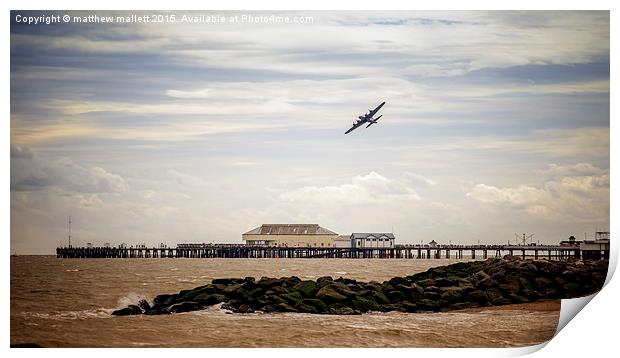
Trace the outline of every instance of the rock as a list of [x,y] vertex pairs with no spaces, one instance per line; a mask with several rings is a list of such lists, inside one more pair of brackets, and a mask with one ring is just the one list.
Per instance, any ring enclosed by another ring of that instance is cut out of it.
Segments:
[[301,303],[295,307],[301,312],[304,313],[318,314],[319,312],[317,308],[313,306]]
[[138,306],[136,305],[129,305],[128,307],[117,310],[112,312],[112,315],[117,316],[118,316],[138,315],[143,313],[142,309]]
[[485,291],[486,295],[492,303],[495,300],[503,297],[499,289],[495,288],[491,288],[486,290]]
[[412,283],[410,286],[412,290],[411,291],[412,296],[417,297],[421,296],[424,292],[424,288],[419,285],[416,283]]
[[485,292],[481,290],[476,290],[469,292],[467,295],[467,301],[471,302],[475,302],[481,304],[486,304],[489,300],[489,299]]
[[480,307],[479,306],[476,302],[460,302],[450,305],[449,307],[454,310],[459,310],[476,307]]
[[525,303],[530,302],[530,300],[518,294],[514,293],[511,293],[506,296],[511,302],[516,303]]
[[566,283],[569,282],[563,278],[559,277],[555,277],[555,279],[553,281],[555,282],[555,286],[562,286]]
[[439,292],[433,291],[425,291],[424,295],[421,297],[425,299],[436,300],[440,299],[441,295]]
[[249,292],[259,287],[258,286],[254,281],[246,281],[241,284],[241,288]]
[[521,287],[524,289],[522,290],[531,290],[529,291],[535,290],[530,282],[530,281],[523,277],[520,277],[519,279]]
[[474,286],[470,280],[466,278],[460,278],[458,281],[458,286],[464,288],[469,288],[474,289]]
[[292,292],[294,293],[285,294],[281,296],[283,298],[288,301],[288,303],[292,305],[292,306],[296,306],[302,303],[303,298],[301,294],[298,292]]
[[180,313],[194,311],[202,309],[202,305],[196,302],[192,301],[184,301],[186,302],[182,302],[175,304],[174,304],[166,309],[168,312],[173,313]]
[[170,300],[174,301],[176,295],[164,294],[156,296],[153,300],[153,306],[165,306],[173,303],[175,302],[170,302]]
[[363,285],[364,288],[368,290],[375,291],[382,291],[381,284],[375,281],[372,281],[368,283]]
[[332,314],[339,315],[350,315],[359,314],[359,312],[356,312],[351,308],[340,303],[339,303],[334,304],[329,306],[331,315]]
[[265,290],[266,290],[273,287],[274,286],[281,286],[284,281],[282,279],[274,278],[262,277],[257,283],[257,285]]
[[440,287],[445,287],[454,286],[458,285],[458,278],[450,277],[446,278],[437,278],[435,281],[436,285]]
[[318,298],[326,302],[332,303],[346,300],[346,296],[343,295],[338,292],[334,289],[333,284],[330,284],[330,285],[322,287],[316,294],[316,298]]
[[193,289],[198,292],[198,294],[208,293],[209,294],[217,293],[218,291],[214,285],[212,284],[206,284],[208,285],[201,286],[197,288]]
[[249,305],[245,304],[241,304],[235,311],[237,313],[253,313],[254,311]]
[[456,287],[456,288],[445,289],[441,295],[440,294],[441,299],[446,301],[452,303],[459,301],[463,295],[464,291],[464,289]]
[[534,280],[535,284],[538,289],[541,289],[549,287],[553,284],[552,281],[544,277],[536,277]]
[[474,285],[474,286],[478,287],[479,283],[484,280],[487,279],[491,279],[491,278],[487,273],[482,270],[481,270],[477,272],[472,276],[472,282]]
[[215,288],[216,292],[222,293],[221,292],[229,286],[227,285],[217,283],[219,284],[213,284],[212,286]]
[[380,289],[385,293],[396,290],[397,289],[393,286],[387,283],[382,283]]
[[244,280],[233,278],[220,278],[218,279],[213,279],[212,282],[213,285],[219,284],[227,286]]
[[403,301],[405,301],[407,298],[405,294],[399,291],[391,291],[387,293],[387,297],[388,297],[390,302],[393,303],[397,303]]
[[350,291],[355,292],[356,295],[362,295],[367,294],[369,290],[366,290],[363,286],[363,285],[356,283],[348,283],[350,284],[346,284],[348,288]]
[[352,289],[352,292],[354,292],[356,296],[370,296],[372,295],[374,291],[367,290],[361,289],[363,290],[353,291]]
[[329,311],[329,307],[322,301],[318,299],[304,299],[302,302],[303,304],[315,307],[319,313],[328,313]]
[[328,276],[322,276],[317,279],[317,283],[320,289],[321,288],[333,282],[333,281],[332,277]]
[[391,302],[385,294],[384,294],[380,291],[374,291],[372,294],[372,296],[378,304],[390,304]]
[[290,291],[284,287],[280,286],[273,286],[265,292],[266,295],[275,294],[285,294],[290,293]]
[[347,278],[340,277],[334,281],[338,282],[343,283],[346,285],[353,284],[357,284],[357,282],[356,280]]
[[499,306],[500,305],[506,305],[511,304],[511,301],[508,299],[503,297],[499,297],[499,298],[492,300],[493,305]]
[[137,305],[142,311],[143,312],[149,311],[151,308],[149,302],[145,299],[141,299],[138,303]]
[[264,294],[264,290],[258,287],[255,288],[249,292],[248,293],[249,296],[253,298],[259,297],[260,296]]
[[223,294],[227,295],[229,297],[234,296],[234,293],[241,288],[241,285],[239,284],[232,284],[228,286],[223,290]]
[[482,289],[486,289],[491,288],[498,286],[498,282],[494,279],[491,277],[487,277],[478,282],[479,283],[475,286]]
[[276,306],[279,311],[284,312],[298,312],[298,310],[291,306],[285,303],[280,303]]
[[266,313],[278,312],[279,311],[277,307],[275,305],[269,304],[264,306],[263,305],[262,311]]
[[407,286],[411,283],[408,280],[402,277],[394,277],[387,281],[390,285],[396,287],[399,285],[403,285]]
[[243,304],[243,302],[236,300],[229,300],[221,306],[222,309],[234,311]]
[[288,287],[292,288],[293,287],[300,282],[301,282],[301,279],[295,276],[293,276],[289,278],[285,278],[285,280],[284,284]]
[[526,289],[521,291],[522,295],[528,299],[533,301],[534,300],[542,299],[547,298],[544,296],[539,292],[535,290],[530,290]]
[[416,283],[425,288],[431,286],[436,286],[436,281],[433,279],[424,279],[426,280],[419,281]]
[[349,289],[349,287],[345,284],[341,282],[336,282],[332,283],[331,287],[337,291],[337,292],[346,297],[350,297],[357,296],[355,292]]
[[416,304],[419,309],[425,311],[437,311],[441,308],[440,307],[435,301],[428,299],[421,299],[423,300],[419,300]]
[[227,301],[228,297],[224,295],[218,294],[212,294],[204,293],[195,297],[194,300],[195,301],[203,305],[208,306],[216,304]]
[[381,306],[377,304],[373,298],[369,297],[359,297],[359,296],[352,300],[352,304],[353,308],[361,312],[376,311],[381,311]]
[[293,287],[293,289],[299,292],[305,297],[314,297],[316,293],[317,293],[319,289],[319,285],[316,282],[308,280],[309,281],[302,281],[297,284]]
[[402,301],[404,302],[394,303],[396,304],[383,305],[382,307],[384,311],[390,311],[407,312],[411,313],[419,311],[418,310],[418,306],[408,301]]
[[288,304],[288,301],[285,299],[279,296],[273,295],[268,295],[270,296],[266,296],[267,300],[268,300],[276,305],[280,303],[283,303]]
[[565,293],[566,298],[572,298],[581,296],[580,290],[581,288],[578,284],[571,282],[567,282],[569,283],[565,283],[562,287]]
[[415,304],[407,301],[403,301],[403,302],[398,303],[398,310],[402,312],[407,312],[412,313],[417,312],[419,311],[419,307]]
[[151,308],[151,309],[145,312],[144,314],[149,315],[157,315],[170,314],[170,312],[165,309],[160,310],[160,309],[155,308]]

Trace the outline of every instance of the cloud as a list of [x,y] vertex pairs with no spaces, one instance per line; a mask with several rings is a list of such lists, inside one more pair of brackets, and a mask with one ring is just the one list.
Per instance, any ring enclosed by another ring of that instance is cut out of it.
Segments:
[[416,201],[421,199],[416,191],[404,181],[389,179],[375,172],[371,172],[366,175],[359,175],[353,178],[352,182],[334,186],[325,186],[321,187],[313,186],[307,186],[280,194],[280,199],[289,202],[295,202],[325,205],[349,205],[368,204],[391,201]]
[[539,189],[529,186],[522,186],[511,188],[499,188],[494,186],[483,184],[477,184],[471,191],[466,194],[469,197],[484,203],[501,204],[508,204],[520,208],[522,208],[540,203],[546,194],[544,190]]
[[548,177],[554,178],[586,176],[599,175],[603,174],[607,171],[587,163],[578,163],[573,165],[567,165],[549,164],[548,168],[542,171],[542,174]]
[[[539,187],[528,185],[522,185],[502,188],[485,184],[476,184],[466,195],[467,197],[486,204],[496,205],[527,212],[531,214],[538,215],[551,219],[574,220],[581,222],[585,222],[594,220],[605,221],[609,219],[609,210],[610,180],[609,171],[600,169],[586,163],[580,163],[576,165],[561,167],[553,164],[548,172],[552,179],[547,180]],[[561,174],[571,174],[571,176],[557,176]]]
[[177,184],[184,186],[188,185],[191,186],[208,186],[212,185],[206,180],[197,176],[186,173],[180,172],[173,169],[169,169],[167,173],[169,177],[173,179]]
[[408,172],[405,172],[403,175],[404,178],[409,181],[415,186],[432,187],[436,185],[436,182],[422,175]]
[[128,184],[120,175],[111,173],[100,167],[96,166],[84,167],[67,158],[63,158],[47,161],[35,155],[27,148],[11,145],[11,191],[27,191],[40,190],[53,187],[69,192],[84,193],[120,193],[128,190]]

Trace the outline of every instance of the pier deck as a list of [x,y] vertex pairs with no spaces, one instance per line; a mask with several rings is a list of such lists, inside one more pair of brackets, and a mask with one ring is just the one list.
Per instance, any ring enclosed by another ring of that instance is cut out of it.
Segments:
[[[578,247],[555,246],[538,245],[534,246],[504,245],[447,245],[435,247],[429,247],[414,245],[398,245],[393,248],[353,248],[283,247],[225,244],[178,244],[176,248],[122,247],[58,247],[56,253],[58,258],[272,258],[342,258],[361,259],[365,258],[432,259],[448,258],[462,259],[466,257],[473,259],[483,259],[511,255],[538,259],[542,258],[560,260],[571,258],[581,258],[582,254]],[[609,259],[609,251],[587,253],[590,259]]]

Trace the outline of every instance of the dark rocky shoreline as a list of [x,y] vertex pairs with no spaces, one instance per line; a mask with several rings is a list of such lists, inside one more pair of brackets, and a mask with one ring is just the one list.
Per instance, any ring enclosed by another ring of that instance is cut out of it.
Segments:
[[252,277],[215,279],[209,284],[174,294],[157,295],[150,304],[146,300],[111,313],[116,316],[136,315],[140,314],[155,315],[177,313],[201,310],[216,304],[223,303],[222,308],[238,313],[267,312],[295,312],[342,315],[359,314],[372,311],[433,312],[538,301],[542,300],[571,298],[588,295],[596,292],[602,288],[607,273],[608,261],[535,261],[506,256],[502,259],[489,259],[485,261],[462,262],[446,266],[432,268],[424,272],[404,277],[395,277],[381,283],[375,281],[363,282],[345,278],[320,277],[316,281],[302,280],[297,277],[270,278],[266,277],[256,280]]

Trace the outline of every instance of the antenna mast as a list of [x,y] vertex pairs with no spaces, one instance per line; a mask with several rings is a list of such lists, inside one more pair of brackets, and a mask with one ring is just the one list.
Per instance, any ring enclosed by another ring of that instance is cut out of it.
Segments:
[[69,216],[68,223],[68,243],[70,249],[71,247],[71,216]]

